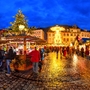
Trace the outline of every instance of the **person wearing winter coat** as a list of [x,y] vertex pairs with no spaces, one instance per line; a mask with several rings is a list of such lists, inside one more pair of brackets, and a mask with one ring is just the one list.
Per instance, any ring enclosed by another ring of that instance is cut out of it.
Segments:
[[0,70],[2,70],[3,63],[4,55],[4,50],[2,50],[1,46],[0,48]]
[[12,59],[14,59],[14,52],[11,46],[10,49],[7,51],[5,56],[7,69],[7,74],[5,75],[10,76],[11,71],[10,66],[10,62],[11,64]]
[[41,48],[39,49],[40,53],[40,58],[39,67],[39,71],[40,73],[44,64],[44,55],[45,51],[44,48]]
[[37,49],[37,47],[35,47],[35,49],[29,53],[29,56],[33,64],[33,72],[37,74],[38,74],[38,66],[40,59],[40,53]]

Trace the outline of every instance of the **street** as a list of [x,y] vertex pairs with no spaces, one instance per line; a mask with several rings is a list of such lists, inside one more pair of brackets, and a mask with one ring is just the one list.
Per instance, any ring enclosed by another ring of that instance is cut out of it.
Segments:
[[58,54],[58,58],[55,52],[51,52],[50,54],[49,52],[49,55],[45,57],[45,64],[43,65],[43,69],[41,73],[40,72],[38,76],[37,74],[37,76],[33,74],[32,69],[27,71],[21,72],[13,72],[11,76],[9,77],[6,76],[4,72],[0,72],[0,90],[90,90],[90,61],[85,59],[80,56],[74,55],[72,55],[72,59],[70,58],[65,59],[65,57],[60,58],[60,54]]

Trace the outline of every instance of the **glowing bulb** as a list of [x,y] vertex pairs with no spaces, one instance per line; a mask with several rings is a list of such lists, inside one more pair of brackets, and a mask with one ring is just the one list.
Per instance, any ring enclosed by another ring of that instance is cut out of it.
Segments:
[[19,25],[19,30],[22,30],[26,27],[24,25]]

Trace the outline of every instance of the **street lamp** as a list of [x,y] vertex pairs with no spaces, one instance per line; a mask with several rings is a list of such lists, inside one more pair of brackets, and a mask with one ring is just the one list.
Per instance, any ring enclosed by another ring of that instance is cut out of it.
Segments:
[[[26,54],[26,37],[24,37],[24,54]],[[25,26],[23,25],[19,25],[19,29],[20,31],[24,30],[25,32],[24,28],[25,30]]]
[[24,30],[25,26],[23,25],[19,25],[19,29],[20,31]]

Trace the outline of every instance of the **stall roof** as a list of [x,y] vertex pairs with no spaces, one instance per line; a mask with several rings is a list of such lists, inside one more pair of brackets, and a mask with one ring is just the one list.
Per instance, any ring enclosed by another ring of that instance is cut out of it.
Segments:
[[82,38],[82,40],[85,44],[85,42],[90,42],[90,38]]
[[3,44],[8,43],[8,40],[0,40],[0,44]]
[[46,43],[46,40],[41,39],[36,37],[30,36],[10,36],[5,38],[8,40],[12,41],[16,41],[20,40],[18,41],[22,40],[22,42],[25,38],[26,40],[27,41],[32,41],[38,43]]

